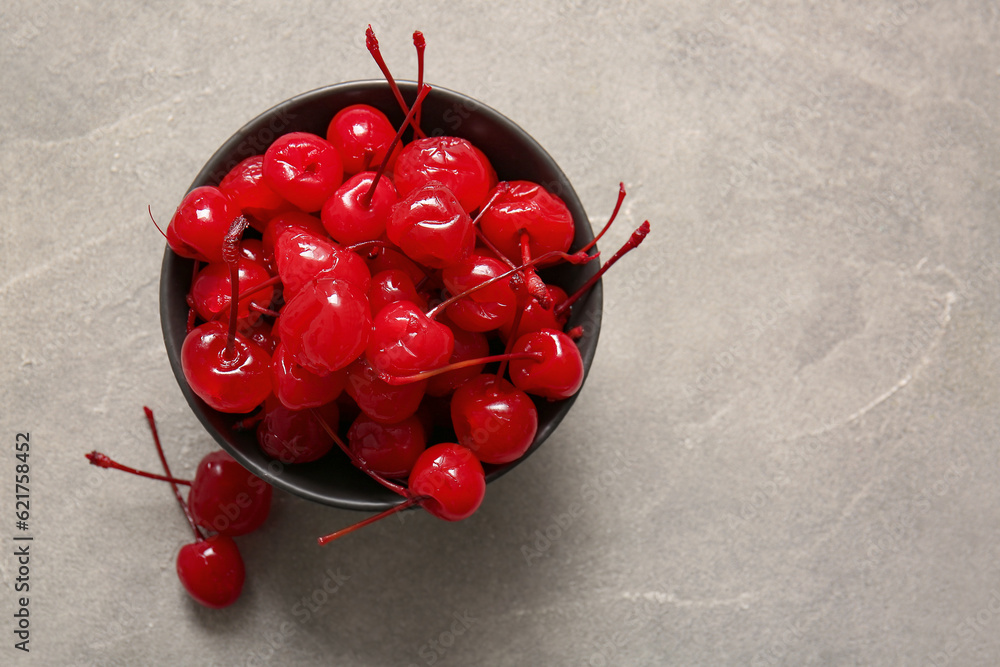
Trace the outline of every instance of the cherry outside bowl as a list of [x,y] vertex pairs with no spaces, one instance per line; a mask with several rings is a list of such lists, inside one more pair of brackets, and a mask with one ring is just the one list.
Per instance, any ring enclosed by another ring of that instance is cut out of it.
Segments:
[[[161,323],[170,364],[184,394],[196,415],[220,445],[251,471],[277,487],[316,502],[347,509],[379,511],[399,504],[403,499],[369,479],[335,448],[329,455],[313,463],[288,465],[269,458],[259,449],[254,431],[235,431],[232,426],[243,417],[214,411],[192,392],[183,375],[179,354],[186,332],[188,308],[185,298],[192,280],[193,260],[180,257],[167,247],[163,259],[160,284]],[[536,141],[507,117],[471,98],[436,86],[424,101],[421,125],[427,134],[465,137],[488,156],[501,180],[529,180],[540,184],[563,199],[575,220],[574,251],[594,238],[585,210],[562,170]],[[189,187],[218,184],[231,168],[250,155],[262,154],[276,137],[292,131],[306,131],[325,136],[328,123],[341,108],[364,102],[383,111],[398,128],[404,117],[385,81],[356,81],[324,87],[286,100],[250,121],[215,152]],[[602,310],[602,291],[600,282],[574,306],[569,326],[582,325],[585,333],[578,342],[586,373],[592,364],[600,329]],[[575,397],[556,402],[537,400],[539,421],[536,439],[522,459],[505,465],[486,465],[487,481],[493,481],[525,459],[549,437],[574,403]],[[547,282],[559,285],[571,293],[598,270],[598,260],[583,266],[561,265],[541,272]],[[410,102],[416,97],[416,83],[399,82],[405,98]]]

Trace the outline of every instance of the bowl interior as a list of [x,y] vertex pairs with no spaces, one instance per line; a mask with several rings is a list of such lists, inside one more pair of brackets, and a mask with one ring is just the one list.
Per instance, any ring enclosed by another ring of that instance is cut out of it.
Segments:
[[[192,280],[193,260],[182,258],[167,248],[163,259],[160,286],[161,323],[171,367],[191,408],[220,445],[251,471],[276,486],[310,500],[342,508],[375,511],[398,505],[402,499],[359,472],[337,448],[324,458],[309,464],[286,464],[269,458],[259,448],[253,431],[234,431],[233,426],[242,416],[217,413],[193,393],[184,378],[180,363],[180,350],[185,337],[188,308],[185,298]],[[580,200],[560,168],[536,141],[503,115],[462,94],[436,87],[424,101],[421,126],[428,135],[449,135],[467,138],[490,158],[500,180],[529,180],[541,184],[564,200],[574,218],[576,231],[573,249],[581,247],[594,237]],[[330,119],[345,106],[362,103],[381,109],[397,127],[404,117],[384,81],[358,81],[321,88],[283,102],[246,124],[211,157],[190,187],[216,184],[244,158],[263,153],[276,136],[302,130],[324,136]],[[584,335],[578,342],[586,373],[590,369],[598,340],[602,310],[602,291],[600,282],[574,306],[569,326],[583,325]],[[536,439],[524,457],[504,466],[486,466],[487,482],[498,478],[527,457],[551,434],[573,405],[576,396],[556,403],[538,399],[539,425]],[[598,270],[598,260],[583,266],[561,265],[541,272],[546,282],[559,285],[571,293]],[[408,103],[416,97],[416,83],[402,81],[399,85]]]

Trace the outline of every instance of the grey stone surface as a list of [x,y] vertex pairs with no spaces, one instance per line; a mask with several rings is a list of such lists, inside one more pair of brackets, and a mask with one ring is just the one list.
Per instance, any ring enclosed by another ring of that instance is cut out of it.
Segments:
[[[659,2],[423,3],[78,2],[47,5],[14,0],[2,8],[0,131],[0,337],[2,348],[0,571],[0,663],[54,665],[277,665],[1000,665],[1000,474],[997,470],[1000,240],[998,233],[1000,34],[998,5],[985,0],[863,0],[822,3],[732,0]],[[654,225],[647,243],[605,280],[607,310],[594,369],[569,419],[533,458],[493,486],[477,516],[453,525],[422,515],[382,523],[320,550],[313,539],[358,517],[279,493],[266,529],[240,541],[250,575],[242,601],[226,611],[206,611],[187,599],[172,570],[187,531],[166,488],[87,467],[82,454],[96,448],[149,468],[157,466],[139,406],[153,405],[177,473],[186,475],[213,444],[187,407],[168,367],[159,331],[156,282],[164,243],[145,217],[146,204],[165,222],[205,158],[247,119],[292,94],[342,80],[378,77],[362,45],[365,23],[375,24],[388,62],[402,75],[413,76],[410,30],[428,35],[428,81],[473,95],[524,125],[564,167],[595,223],[609,214],[619,179],[630,189],[623,218],[603,246],[613,248],[645,217]],[[14,651],[13,440],[27,429],[32,439],[31,654]],[[301,603],[321,590],[329,572],[348,579],[313,613]],[[466,631],[450,635],[456,617],[465,617]]]

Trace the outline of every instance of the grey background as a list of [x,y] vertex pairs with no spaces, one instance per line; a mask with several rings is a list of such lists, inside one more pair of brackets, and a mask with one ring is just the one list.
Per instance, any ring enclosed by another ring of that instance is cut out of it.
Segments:
[[[997,232],[1000,9],[987,0],[860,0],[823,3],[729,0],[661,2],[421,3],[80,2],[47,8],[17,0],[2,9],[0,132],[0,292],[2,356],[0,535],[11,536],[14,434],[32,432],[31,655],[13,650],[13,557],[0,556],[0,662],[62,665],[211,664],[474,665],[991,665],[1000,663],[1000,475],[997,471],[1000,241]],[[165,223],[203,161],[248,118],[289,96],[330,83],[379,76],[362,45],[365,23],[374,23],[386,58],[399,77],[415,76],[410,33],[419,27],[428,37],[428,81],[472,95],[517,121],[547,148],[569,176],[596,225],[610,213],[619,179],[630,189],[622,219],[602,247],[614,248],[646,217],[654,224],[648,242],[605,280],[606,311],[596,363],[570,418],[534,457],[493,486],[475,517],[454,525],[418,513],[379,524],[320,550],[313,539],[360,517],[277,494],[272,518],[259,533],[240,539],[249,577],[240,603],[224,611],[203,610],[187,598],[174,575],[174,555],[190,535],[166,487],[87,467],[83,453],[96,448],[148,469],[157,466],[140,407],[152,405],[177,473],[187,475],[213,443],[189,411],[168,368],[159,329],[156,288],[164,241],[146,219],[146,204]],[[314,613],[301,606],[332,574],[345,581]]]

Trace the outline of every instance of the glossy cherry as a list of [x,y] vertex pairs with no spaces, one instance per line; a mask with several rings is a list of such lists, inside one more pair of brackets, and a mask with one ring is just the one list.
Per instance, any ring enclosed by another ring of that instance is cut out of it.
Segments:
[[320,276],[307,284],[299,293],[286,304],[278,321],[280,338],[297,364],[320,375],[344,368],[362,354],[368,343],[372,327],[372,322],[366,293],[352,282]]
[[401,269],[388,269],[372,276],[371,283],[368,292],[369,303],[373,318],[387,305],[401,301],[408,301],[414,303],[420,310],[426,310],[427,306],[426,300],[418,291],[413,281],[407,273]]
[[459,386],[451,398],[451,415],[458,442],[469,449],[484,463],[505,464],[520,458],[534,441],[538,423],[537,410],[528,395],[503,378],[490,374],[476,377]]
[[540,358],[521,358],[510,361],[510,377],[515,386],[525,392],[554,400],[569,398],[577,392],[583,382],[585,372],[579,350],[573,340],[560,330],[544,329],[539,331],[526,334],[516,341],[513,347],[513,352],[541,353]]
[[365,171],[378,164],[388,157],[388,165],[390,169],[400,151],[400,147],[396,147],[390,154],[387,150],[397,132],[384,113],[367,104],[356,104],[344,108],[335,115],[328,126],[326,137],[328,142],[334,146],[342,157],[344,172],[350,176]]
[[[209,264],[202,268],[195,277],[190,292],[195,308],[202,319],[211,320],[224,311],[228,309],[231,299],[232,288],[229,267],[223,262]],[[270,275],[263,265],[241,256],[238,267],[241,290],[247,290],[269,279]],[[266,308],[270,306],[273,293],[273,288],[267,288],[240,302],[238,310],[238,318],[245,318],[249,316],[251,303],[260,308]]]
[[[551,194],[540,185],[527,181],[510,181],[505,192],[500,192],[480,218],[480,228],[487,238],[512,261],[519,262],[553,251],[567,252],[573,240],[575,231],[573,218],[565,204],[557,197]],[[527,258],[522,251],[522,234],[527,236]]]
[[277,138],[265,152],[263,164],[263,175],[265,183],[275,192],[305,212],[319,211],[323,204],[343,182],[343,166],[338,150],[321,137],[307,132],[293,132]]
[[319,538],[318,543],[323,545],[361,528],[414,505],[419,505],[431,514],[446,521],[458,521],[470,517],[478,508],[484,499],[486,483],[484,471],[480,462],[469,449],[455,443],[442,443],[429,447],[418,457],[408,478],[408,489],[393,484],[375,473],[343,444],[338,442],[356,464],[384,485],[402,494],[406,499],[403,503],[332,534]]
[[[258,443],[265,454],[285,464],[296,464],[312,462],[325,456],[334,446],[334,442],[319,423],[313,410],[292,410],[282,405],[270,406],[263,418],[257,426],[256,434]],[[329,403],[317,409],[330,424],[338,424],[338,409],[336,403]]]
[[245,159],[230,171],[219,184],[219,190],[230,197],[235,208],[251,218],[251,225],[262,232],[267,222],[277,214],[295,209],[290,203],[278,195],[263,181],[263,155],[256,155]]
[[432,268],[442,268],[460,262],[470,255],[475,245],[475,231],[472,220],[451,191],[441,183],[432,181],[409,191],[405,198],[393,207],[387,228],[387,237],[409,257],[419,263]]
[[366,357],[373,368],[380,373],[405,376],[433,369],[446,364],[454,349],[454,335],[449,327],[428,317],[416,304],[406,301],[398,301],[383,308],[374,319],[371,337],[366,350]]
[[416,140],[405,147],[397,158],[394,169],[394,180],[400,196],[406,198],[412,192],[432,182],[441,183],[453,193],[466,213],[471,213],[482,205],[496,184],[496,173],[486,156],[466,139],[450,136],[439,136]]
[[190,596],[204,606],[215,609],[225,608],[231,605],[240,597],[245,581],[245,566],[237,546],[232,538],[222,535],[215,535],[183,546],[179,551],[176,562],[176,570],[179,579]]
[[345,389],[348,395],[353,398],[360,410],[371,419],[384,423],[396,423],[414,415],[418,409],[426,391],[427,382],[417,382],[400,386],[393,386],[380,379],[367,360],[363,356],[347,367],[348,377]]
[[271,392],[271,359],[269,354],[258,345],[237,332],[232,339],[232,355],[227,355],[228,330],[225,323],[213,321],[198,326],[186,336],[181,349],[181,363],[185,378],[193,391],[212,408],[221,412],[234,413],[247,413],[257,407]]
[[286,301],[293,299],[304,286],[321,274],[327,277],[343,280],[354,284],[361,292],[367,292],[371,278],[370,273],[363,259],[355,253],[334,243],[324,236],[318,236],[306,231],[291,229],[277,237],[274,249],[274,261],[283,286],[283,293]]
[[322,222],[327,231],[337,242],[347,245],[378,239],[384,235],[392,209],[400,200],[390,179],[381,178],[376,186],[369,202],[365,205],[368,195],[375,177],[375,173],[367,171],[354,175],[341,185],[323,205],[321,213]]
[[320,220],[314,216],[298,211],[293,211],[280,214],[269,221],[262,235],[262,243],[265,260],[265,264],[272,272],[278,273],[274,263],[274,252],[276,243],[279,237],[289,231],[306,231],[321,239],[326,233]]
[[294,360],[286,345],[279,343],[272,357],[272,384],[275,396],[287,409],[300,410],[311,407],[317,407],[334,401],[342,392],[347,381],[347,370],[343,369],[322,374],[315,373],[303,367]]
[[[453,352],[448,361],[449,365],[474,359],[485,357],[489,354],[489,342],[485,334],[478,332],[468,331],[459,327],[446,318],[442,318],[442,322],[448,325],[452,329],[455,341]],[[427,395],[439,397],[447,396],[463,383],[481,373],[485,363],[457,369],[431,377],[427,381]]]
[[166,232],[167,241],[172,250],[181,256],[208,262],[221,262],[223,241],[239,211],[233,204],[229,197],[216,188],[209,186],[202,186],[194,189],[186,195],[172,217]]
[[374,472],[389,478],[407,478],[420,454],[426,449],[426,433],[420,419],[414,416],[391,424],[380,423],[362,414],[354,421],[347,434],[348,444],[350,448],[359,458],[363,459]]
[[[469,331],[484,332],[496,329],[512,321],[516,304],[516,297],[507,279],[495,283],[473,292],[468,296],[458,300],[447,307],[448,317],[458,326]],[[508,271],[508,266],[495,257],[482,252],[474,252],[470,257],[443,270],[442,277],[445,286],[451,294],[460,294]]]
[[423,508],[436,517],[449,521],[458,521],[469,517],[479,508],[485,495],[485,474],[480,462],[469,449],[455,443],[442,443],[426,449],[417,460],[409,477],[408,486],[411,496],[425,498],[419,502]]
[[198,466],[188,499],[192,515],[199,526],[227,536],[243,535],[259,528],[269,515],[272,495],[272,487],[251,473],[226,452],[219,450],[204,456]]

